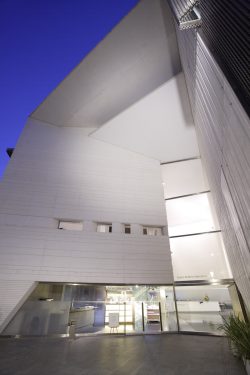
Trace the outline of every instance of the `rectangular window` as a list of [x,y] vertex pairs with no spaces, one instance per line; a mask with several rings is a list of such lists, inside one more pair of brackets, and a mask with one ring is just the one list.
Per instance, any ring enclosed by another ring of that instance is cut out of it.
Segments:
[[160,227],[143,227],[143,234],[145,235],[158,236],[162,235],[162,228]]
[[130,234],[131,232],[131,226],[129,224],[125,224],[124,229],[124,233],[126,234]]
[[81,221],[69,221],[59,220],[58,230],[59,229],[67,230],[71,230],[82,231],[83,229],[83,222]]
[[97,232],[104,233],[111,233],[112,231],[112,224],[102,223],[97,223]]

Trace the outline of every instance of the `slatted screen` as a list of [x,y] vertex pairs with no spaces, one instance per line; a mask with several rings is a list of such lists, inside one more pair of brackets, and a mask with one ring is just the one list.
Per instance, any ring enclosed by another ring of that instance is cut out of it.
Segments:
[[217,59],[217,61],[233,88],[245,109],[250,116],[250,39],[249,35],[250,29],[250,0],[200,0],[200,7],[202,22],[202,30],[206,38],[210,48]]
[[249,230],[250,224],[249,212],[250,208],[250,121],[228,81],[201,37],[195,30],[177,32],[180,53],[192,107],[202,160],[206,168],[210,186],[231,267],[233,272],[233,276],[250,312],[250,234]]

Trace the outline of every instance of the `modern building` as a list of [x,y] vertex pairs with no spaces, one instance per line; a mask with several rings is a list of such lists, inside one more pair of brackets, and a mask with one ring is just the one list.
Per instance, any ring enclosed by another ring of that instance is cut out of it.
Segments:
[[250,314],[250,169],[249,76],[247,69],[247,41],[244,36],[249,6],[245,1],[201,0],[199,6],[195,0],[142,0],[60,84],[29,117],[0,184],[0,322],[2,335],[36,335],[67,334],[70,323],[78,333],[187,331],[218,333],[218,326],[230,312]]

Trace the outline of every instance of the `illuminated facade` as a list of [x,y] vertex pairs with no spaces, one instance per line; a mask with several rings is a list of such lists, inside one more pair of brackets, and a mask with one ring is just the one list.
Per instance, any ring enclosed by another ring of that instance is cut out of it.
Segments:
[[[222,316],[240,310],[234,279],[243,298],[246,309],[250,307],[249,257],[247,237],[249,221],[242,205],[246,191],[240,184],[234,171],[241,173],[246,189],[249,185],[241,167],[242,159],[247,164],[249,141],[242,133],[249,125],[248,117],[203,40],[196,30],[178,31],[174,23],[171,11],[166,2],[143,0],[121,22],[65,79],[30,116],[5,173],[0,189],[0,223],[1,295],[0,320],[3,334],[42,335],[67,332],[69,322],[75,322],[78,333],[103,332],[117,313],[119,332],[186,331],[216,332]],[[236,145],[240,151],[236,156]]]

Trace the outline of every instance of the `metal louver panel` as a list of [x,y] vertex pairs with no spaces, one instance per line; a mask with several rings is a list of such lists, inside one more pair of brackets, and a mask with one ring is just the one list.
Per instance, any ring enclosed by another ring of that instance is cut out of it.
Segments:
[[202,38],[196,30],[191,30],[184,33],[179,31],[177,33],[180,54],[190,97],[202,161],[205,167],[222,232],[227,253],[232,270],[234,278],[249,311],[250,311],[250,240],[249,231],[250,219],[249,215],[250,209],[250,123],[247,115],[222,71],[216,62],[213,55]]
[[248,114],[250,116],[250,40],[249,36],[250,24],[250,4],[249,0],[200,0],[200,10],[203,22],[202,25],[202,32],[206,38],[206,42],[210,49],[213,53],[218,63],[223,71]]
[[182,30],[199,27],[201,24],[201,19],[199,11],[197,7],[199,0],[169,0],[169,3],[180,30]]

